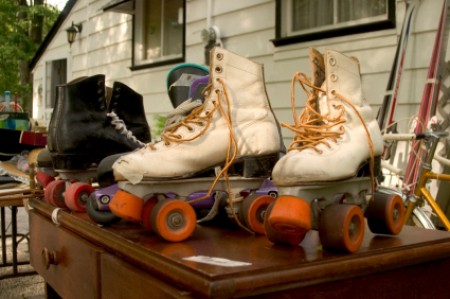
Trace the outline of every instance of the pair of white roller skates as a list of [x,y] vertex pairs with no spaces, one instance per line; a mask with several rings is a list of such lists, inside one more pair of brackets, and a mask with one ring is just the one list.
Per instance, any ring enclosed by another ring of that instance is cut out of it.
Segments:
[[[402,227],[403,204],[400,198],[382,198],[375,194],[375,161],[382,151],[381,133],[369,107],[362,95],[359,66],[356,60],[333,51],[326,51],[325,56],[311,49],[313,76],[311,80],[301,73],[296,74],[293,83],[298,80],[309,97],[303,112],[297,117],[293,101],[294,126],[284,125],[295,132],[295,137],[285,156],[279,157],[284,150],[279,126],[266,95],[262,66],[221,48],[214,48],[211,52],[210,78],[203,105],[195,109],[179,122],[165,129],[161,140],[120,158],[113,165],[114,175],[121,189],[111,201],[110,208],[114,214],[131,221],[142,221],[163,238],[170,241],[183,241],[194,232],[196,221],[195,209],[186,199],[190,192],[210,187],[207,196],[218,190],[226,193],[224,202],[231,214],[242,226],[255,232],[265,233],[271,242],[298,245],[310,229],[318,229],[324,247],[351,252],[359,250],[364,234],[364,215],[368,218],[371,230],[377,233],[398,233]],[[280,195],[276,200],[251,196],[249,200],[240,195],[245,188],[253,191],[271,175]],[[179,200],[167,199],[166,192],[178,193]],[[216,167],[220,169],[206,178],[204,173]],[[369,169],[368,173],[358,173],[361,169]]]

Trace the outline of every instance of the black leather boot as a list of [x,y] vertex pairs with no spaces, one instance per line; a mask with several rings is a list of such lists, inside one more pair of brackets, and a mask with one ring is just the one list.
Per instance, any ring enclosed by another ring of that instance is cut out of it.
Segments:
[[[49,125],[48,146],[55,171],[80,170],[93,168],[105,157],[114,154],[128,152],[143,146],[143,142],[138,139],[142,137],[145,143],[150,140],[150,133],[143,109],[142,97],[123,84],[117,83],[113,89],[111,100],[111,106],[108,110],[106,99],[105,75],[95,75],[90,77],[82,77],[58,87],[58,95],[51,121]],[[127,128],[128,121],[133,130],[140,133],[135,137]],[[126,118],[121,120],[120,116]]]
[[[142,95],[141,95],[126,85],[120,82],[114,82],[112,89],[112,94],[108,106],[110,113],[115,113],[119,119],[123,121],[127,130],[131,131],[138,140],[143,143],[147,143],[151,141],[151,135],[148,123],[145,115]],[[111,114],[107,114],[112,118]]]

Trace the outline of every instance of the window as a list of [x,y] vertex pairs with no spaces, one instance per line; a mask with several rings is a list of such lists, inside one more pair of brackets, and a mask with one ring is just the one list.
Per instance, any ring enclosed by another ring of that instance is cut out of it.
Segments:
[[136,0],[135,5],[134,32],[133,69],[137,69],[184,61],[185,51],[185,33],[185,0]]
[[56,86],[61,85],[67,83],[67,59],[60,59],[46,62],[45,95],[44,120],[49,120],[52,112],[55,105],[56,97]]
[[395,0],[277,0],[276,21],[277,19],[276,38],[273,42],[276,46],[298,42],[325,38],[391,28],[395,27]]

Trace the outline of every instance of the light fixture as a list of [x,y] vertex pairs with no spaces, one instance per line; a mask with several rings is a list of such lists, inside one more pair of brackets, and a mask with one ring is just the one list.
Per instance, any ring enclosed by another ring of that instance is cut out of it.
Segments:
[[82,25],[81,23],[77,24],[74,24],[73,20],[72,23],[71,27],[70,27],[66,29],[68,42],[71,47],[72,44],[75,40],[77,33],[81,33],[82,29]]

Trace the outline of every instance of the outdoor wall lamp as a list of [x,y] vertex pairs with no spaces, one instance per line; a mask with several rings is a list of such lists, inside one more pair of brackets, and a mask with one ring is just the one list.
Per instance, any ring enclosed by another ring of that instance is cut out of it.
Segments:
[[72,45],[72,44],[75,40],[77,33],[81,33],[82,29],[82,25],[81,23],[77,24],[74,24],[73,20],[72,23],[71,27],[70,27],[66,29],[67,35],[67,39],[70,46]]

